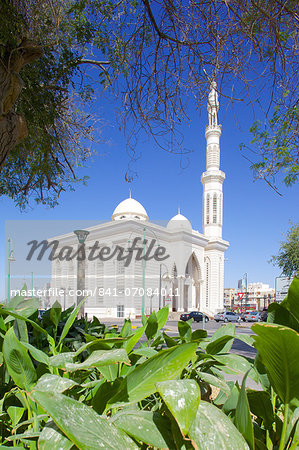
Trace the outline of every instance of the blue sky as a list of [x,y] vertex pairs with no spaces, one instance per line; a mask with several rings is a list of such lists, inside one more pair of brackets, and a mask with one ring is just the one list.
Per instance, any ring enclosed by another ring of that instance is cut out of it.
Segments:
[[[151,220],[168,220],[176,214],[179,204],[182,212],[192,222],[193,228],[202,231],[202,188],[200,177],[205,168],[205,151],[206,145],[204,132],[208,119],[205,107],[189,111],[191,122],[190,126],[185,125],[181,128],[185,138],[185,147],[194,150],[183,162],[186,168],[180,168],[180,157],[165,152],[157,147],[152,139],[139,139],[136,149],[141,156],[133,166],[138,175],[130,185],[125,180],[125,174],[130,160],[126,152],[126,141],[115,120],[114,105],[104,100],[97,102],[96,108],[99,116],[105,117],[106,126],[102,129],[102,136],[108,143],[98,144],[95,149],[97,153],[82,172],[90,177],[87,186],[77,186],[75,191],[61,194],[60,205],[53,209],[48,209],[42,206],[35,206],[26,212],[20,212],[11,200],[4,198],[0,199],[0,252],[2,256],[0,263],[0,299],[4,295],[5,269],[5,220],[70,220],[97,221],[110,220],[113,212],[118,203],[129,196],[129,189],[132,188],[132,196],[143,204]],[[280,270],[268,263],[269,258],[278,251],[280,243],[289,227],[289,221],[299,223],[299,195],[298,184],[291,188],[286,188],[279,182],[281,197],[263,181],[253,182],[253,175],[249,168],[249,162],[243,158],[238,147],[241,142],[248,143],[250,139],[248,130],[254,119],[250,108],[243,104],[236,107],[236,112],[241,128],[237,127],[231,109],[220,108],[219,120],[222,124],[221,149],[221,168],[227,175],[223,186],[224,200],[223,238],[230,242],[230,247],[226,253],[225,274],[225,287],[236,287],[238,279],[248,272],[248,282],[261,281],[275,287],[275,277],[280,275]],[[14,248],[15,256],[18,259],[18,249]]]

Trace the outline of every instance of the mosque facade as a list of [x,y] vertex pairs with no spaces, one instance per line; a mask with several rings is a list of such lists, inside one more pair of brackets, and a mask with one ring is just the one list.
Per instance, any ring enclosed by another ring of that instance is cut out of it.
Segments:
[[77,302],[78,272],[84,270],[83,285],[81,272],[79,288],[83,286],[87,297],[84,304],[84,312],[89,317],[139,317],[143,311],[148,314],[168,304],[170,311],[179,312],[198,310],[212,315],[223,309],[224,295],[224,255],[230,243],[222,239],[223,211],[223,195],[222,186],[226,176],[220,169],[220,145],[221,127],[218,123],[219,102],[216,87],[216,83],[212,83],[207,106],[209,123],[206,127],[206,170],[201,177],[203,188],[203,232],[192,229],[191,222],[179,212],[166,224],[151,222],[144,206],[131,196],[118,204],[112,215],[112,220],[86,229],[88,233],[84,244],[78,244],[77,236],[73,232],[50,239],[59,241],[59,249],[77,249],[78,256],[84,250],[82,261],[78,264],[77,258],[66,258],[67,250],[61,253],[64,257],[53,260],[51,285],[53,293],[59,291],[64,293],[61,303],[66,308]]

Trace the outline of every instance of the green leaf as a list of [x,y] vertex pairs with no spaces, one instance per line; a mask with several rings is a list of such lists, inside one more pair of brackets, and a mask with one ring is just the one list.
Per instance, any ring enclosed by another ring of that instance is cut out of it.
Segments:
[[121,330],[120,335],[122,337],[127,337],[131,335],[132,333],[132,329],[131,320],[129,319],[125,319],[123,326]]
[[162,350],[156,355],[152,357],[132,370],[122,382],[120,392],[109,401],[109,405],[118,405],[137,402],[156,392],[156,383],[177,378],[181,373],[183,369],[193,356],[197,348],[197,343],[187,343],[168,349]]
[[189,319],[191,320],[185,321],[187,322],[181,321],[178,322],[178,327],[179,335],[182,340],[186,342],[190,342],[192,334],[192,329],[191,325],[193,321],[193,319]]
[[227,353],[230,349],[232,345],[235,336],[229,336],[225,335],[227,336],[222,336],[217,339],[210,342],[206,348],[207,353],[212,355],[220,353]]
[[6,314],[18,319],[24,320],[32,325],[33,328],[40,333],[45,335],[49,343],[53,348],[55,344],[55,343],[54,339],[48,334],[46,330],[39,326],[35,321],[31,320],[26,317],[21,315],[21,314],[15,312],[15,311],[4,308],[0,309],[0,314]]
[[161,309],[157,311],[156,315],[158,320],[158,330],[159,330],[164,327],[167,322],[169,314],[169,308],[170,307],[166,306]]
[[224,403],[222,409],[223,412],[228,415],[230,413],[236,409],[238,401],[239,395],[239,387],[237,382],[233,387],[232,386],[231,392],[228,398]]
[[75,356],[75,353],[71,352],[65,352],[53,356],[49,358],[49,362],[48,364],[53,367],[62,368],[62,369],[65,368],[66,364],[69,363],[73,363],[73,360]]
[[228,385],[225,381],[220,378],[208,373],[204,372],[197,371],[197,375],[201,378],[200,379],[218,388],[228,395],[226,396],[230,395],[230,389]]
[[92,396],[92,400],[91,404],[93,408],[98,414],[102,414],[105,410],[108,401],[117,393],[119,389],[120,382],[118,379],[114,382],[110,382],[102,380],[97,382],[98,386],[93,390]]
[[[24,298],[26,297],[19,295],[21,296],[16,296],[12,298],[8,304],[6,306],[7,309],[10,309],[19,314],[27,318],[34,314],[38,309],[40,304],[40,302],[38,298]],[[27,287],[28,286],[24,285],[21,291],[25,292],[26,290],[27,292]]]
[[6,365],[9,373],[11,377],[18,387],[22,389],[30,390],[36,379],[36,373],[31,359],[24,347],[18,340],[15,335],[13,328],[10,328],[6,334],[4,338],[3,347],[3,354]]
[[[110,350],[112,346],[112,344],[125,343],[128,338],[129,340],[129,336],[125,338],[105,338],[107,339],[101,338],[96,338],[84,344],[75,352],[74,356],[78,356],[80,354],[84,351],[88,349],[92,351],[97,350]],[[86,334],[85,337],[86,339]]]
[[62,310],[61,305],[58,301],[55,301],[50,310],[50,319],[54,325],[56,330],[59,323],[61,315]]
[[245,373],[253,367],[245,358],[239,355],[233,354],[222,354],[218,355],[218,354],[213,356],[216,361],[220,362],[224,366],[219,366],[220,369],[226,373],[230,374],[235,373],[245,374]]
[[200,390],[198,384],[193,380],[173,380],[171,381],[167,381],[156,383],[157,389],[177,422],[181,430],[184,435],[188,434],[189,428],[195,418],[200,400]]
[[170,429],[170,424],[168,420],[157,412],[147,411],[124,411],[126,412],[121,412],[112,417],[112,422],[119,428],[138,441],[145,443],[151,447],[164,448],[175,448],[175,446]]
[[149,358],[153,356],[158,353],[154,348],[150,347],[140,347],[139,349],[135,350],[134,351],[132,354],[141,356],[145,356]]
[[296,320],[298,324],[299,322],[299,278],[295,276],[289,288],[288,293],[285,299],[282,301],[281,306],[282,306],[288,310],[294,317]]
[[[291,435],[293,436],[293,442],[294,447],[292,448],[296,448],[298,449],[299,441],[299,407],[297,407],[293,412],[293,413],[290,418],[287,429],[285,442],[289,442],[288,441]],[[297,447],[294,444],[296,444],[297,442]]]
[[73,446],[73,442],[68,439],[59,429],[52,420],[47,422],[44,428],[43,428],[38,441],[38,446],[39,450],[70,450]]
[[15,319],[14,324],[14,328],[15,334],[18,340],[22,342],[28,342],[28,333],[27,326],[25,321],[20,319]]
[[35,390],[49,392],[56,392],[61,393],[77,384],[76,382],[68,378],[64,378],[57,375],[51,374],[44,374],[39,379],[36,384],[34,388]]
[[270,394],[265,391],[260,391],[248,390],[247,395],[251,412],[257,417],[261,418],[263,420],[265,428],[270,430],[274,421],[273,407],[271,401]]
[[15,427],[18,423],[23,415],[26,408],[14,406],[9,406],[7,409],[7,411],[12,422],[12,426]]
[[100,372],[107,381],[114,381],[118,376],[118,370],[119,368],[117,364],[112,364],[110,365],[98,367],[99,372]]
[[168,336],[165,332],[163,332],[163,336],[167,345],[169,348],[172,347],[176,346],[177,344],[176,339],[175,341],[172,337]]
[[193,330],[191,337],[191,341],[200,341],[205,338],[207,337],[207,331],[202,329],[198,329],[194,331]]
[[146,327],[147,323],[147,318],[144,312],[143,311],[142,316],[141,318],[143,327]]
[[23,433],[19,434],[12,435],[7,438],[8,441],[21,440],[25,441],[29,439],[34,439],[34,440],[40,436],[40,432],[35,432],[31,430]]
[[118,429],[106,419],[102,418],[91,408],[83,403],[77,401],[62,394],[33,391],[31,395],[36,402],[48,413],[59,428],[76,446],[82,450],[110,449],[119,450],[120,448],[127,449],[135,449],[139,448],[135,444],[125,433]]
[[228,450],[240,450],[244,449],[248,450],[249,448],[244,438],[226,415],[215,406],[209,403],[202,401],[199,405],[196,416],[190,427],[189,436],[196,445],[199,450],[223,449]]
[[127,355],[127,352],[123,349],[115,349],[113,350],[97,350],[92,353],[84,362],[80,363],[67,363],[65,366],[66,370],[73,371],[85,369],[96,368],[113,364],[118,363],[125,363],[129,365],[130,361]]
[[67,335],[69,331],[69,330],[73,324],[80,309],[81,305],[85,302],[86,298],[85,297],[75,309],[74,307],[74,309],[68,318],[65,324],[60,337],[57,347],[61,344],[63,340]]
[[292,329],[272,324],[254,324],[251,329],[258,335],[254,336],[255,344],[263,363],[266,368],[272,387],[284,403],[288,403],[295,398],[299,398],[299,367],[298,363],[299,353],[299,334]]
[[151,315],[149,317],[147,321],[147,324],[145,328],[145,333],[147,337],[148,340],[152,339],[155,335],[158,329],[158,322],[157,317],[155,311],[153,311]]
[[283,301],[281,304],[277,303],[273,302],[275,303],[270,304],[268,310],[268,315],[267,322],[269,323],[273,323],[288,327],[293,329],[297,331],[298,333],[299,329],[299,322],[297,319],[286,307],[282,306]]
[[123,345],[123,346],[126,350],[128,354],[132,351],[135,346],[142,336],[144,332],[144,327],[139,327],[135,332]]
[[233,343],[233,339],[231,338],[235,337],[235,324],[230,323],[226,324],[228,325],[222,326],[212,335],[211,339],[211,343],[209,344],[211,349],[215,349],[212,351],[215,353],[219,353],[221,350],[221,353],[228,353],[231,349]]
[[241,388],[236,408],[235,419],[235,425],[246,440],[250,448],[250,449],[254,450],[255,447],[254,442],[254,438],[253,425],[251,417],[249,405],[245,389],[246,383],[247,373],[243,379]]
[[236,335],[235,339],[239,340],[243,342],[252,347],[253,347],[254,341],[253,337],[249,335],[243,334],[239,334],[237,335]]
[[35,360],[44,364],[48,365],[49,363],[49,359],[48,355],[41,350],[28,343],[24,342],[22,342],[22,345],[29,350],[30,353]]

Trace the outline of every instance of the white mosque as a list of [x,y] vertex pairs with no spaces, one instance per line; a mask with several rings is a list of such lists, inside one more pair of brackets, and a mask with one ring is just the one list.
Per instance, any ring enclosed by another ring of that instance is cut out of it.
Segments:
[[[208,113],[209,123],[206,127],[206,171],[202,174],[201,181],[203,185],[203,233],[193,229],[189,220],[179,212],[165,225],[151,222],[145,208],[136,200],[130,197],[118,204],[112,215],[112,220],[86,229],[88,233],[85,242],[86,259],[78,265],[77,259],[65,260],[55,259],[52,263],[52,275],[51,286],[53,292],[59,290],[64,293],[63,306],[68,307],[77,302],[76,289],[83,286],[88,297],[83,310],[88,317],[139,317],[143,311],[147,314],[166,305],[174,312],[197,310],[210,314],[223,310],[224,292],[224,253],[230,244],[222,238],[223,204],[222,185],[226,175],[220,169],[220,144],[221,127],[218,123],[219,102],[216,87],[216,83],[212,83],[208,99]],[[50,239],[59,240],[59,248],[70,248],[77,249],[78,243],[77,236],[73,232]],[[84,263],[84,279],[82,285],[82,272],[79,286],[77,275],[82,268]]]

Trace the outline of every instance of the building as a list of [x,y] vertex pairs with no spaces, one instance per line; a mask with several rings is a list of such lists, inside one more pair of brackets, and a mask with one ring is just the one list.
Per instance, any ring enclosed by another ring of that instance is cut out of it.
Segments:
[[[218,123],[219,102],[216,87],[216,83],[212,83],[207,106],[209,123],[206,128],[206,171],[202,174],[201,181],[203,185],[203,233],[192,229],[191,222],[179,212],[164,225],[151,222],[145,208],[137,201],[130,196],[116,207],[112,215],[112,220],[87,229],[89,233],[85,242],[84,268],[78,266],[77,258],[68,257],[78,246],[77,236],[72,232],[49,239],[51,243],[58,242],[56,252],[61,256],[52,262],[52,278],[51,287],[53,292],[63,291],[66,308],[76,301],[77,273],[81,273],[80,282],[82,287],[82,275],[85,280],[85,293],[88,297],[85,303],[85,312],[88,316],[107,317],[139,317],[143,310],[148,314],[153,310],[167,304],[172,311],[200,310],[212,315],[223,308],[224,274],[224,253],[230,244],[222,238],[223,204],[222,185],[226,175],[220,170],[220,143],[221,127]],[[82,244],[79,251],[83,253]],[[53,294],[52,301],[56,299]]]
[[275,301],[275,290],[268,285],[261,282],[256,282],[254,283],[249,283],[246,291],[241,289],[227,288],[224,289],[224,306],[230,309],[237,310],[244,309],[261,310],[268,307],[270,303]]

